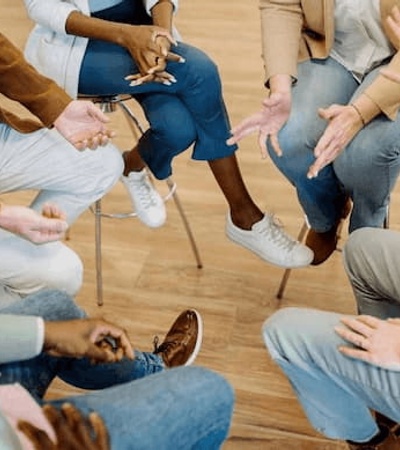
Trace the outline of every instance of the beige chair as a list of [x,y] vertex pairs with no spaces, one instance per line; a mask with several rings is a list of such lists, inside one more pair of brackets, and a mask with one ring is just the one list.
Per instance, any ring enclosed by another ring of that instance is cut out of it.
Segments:
[[[291,273],[292,269],[285,269],[285,270],[281,279],[277,293],[276,298],[280,300],[283,298]],[[298,241],[304,243],[307,233],[310,227],[306,216],[303,223],[303,224],[297,237]],[[389,220],[390,204],[387,208],[386,215],[383,226],[385,228],[389,228]],[[337,231],[338,243],[340,242],[343,226],[346,221],[344,219],[340,224]],[[342,250],[339,246],[335,250],[341,252]]]
[[[121,219],[132,218],[137,216],[136,212],[132,211],[128,213],[107,213],[102,210],[102,203],[99,199],[91,209],[95,217],[95,240],[96,274],[97,302],[99,306],[103,305],[103,288],[102,265],[102,244],[101,221],[103,217],[115,219]],[[132,98],[130,95],[117,95],[115,96],[108,96],[90,97],[86,96],[80,97],[89,100],[97,104],[103,112],[108,113],[114,112],[119,107],[124,114],[135,138],[139,138],[145,131],[136,116],[126,102]],[[203,265],[202,261],[196,241],[186,214],[183,208],[177,192],[177,186],[170,176],[166,179],[167,193],[164,197],[165,202],[172,198],[177,208],[183,223],[193,254],[197,268],[201,269]]]

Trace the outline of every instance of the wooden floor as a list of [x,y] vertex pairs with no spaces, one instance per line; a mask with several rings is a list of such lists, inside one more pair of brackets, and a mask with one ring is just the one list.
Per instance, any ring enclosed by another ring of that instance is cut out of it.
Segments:
[[[195,307],[203,314],[205,325],[204,345],[196,363],[218,371],[228,378],[236,390],[237,401],[230,436],[223,449],[230,450],[287,449],[342,449],[343,443],[330,441],[313,431],[302,412],[287,381],[269,358],[261,340],[260,329],[264,320],[278,308],[296,305],[348,313],[354,311],[353,297],[342,267],[340,253],[336,252],[324,266],[293,270],[283,301],[277,301],[276,294],[283,271],[266,263],[230,242],[224,235],[226,205],[206,164],[190,161],[188,151],[174,161],[174,175],[180,197],[196,237],[204,264],[204,269],[197,269],[180,217],[172,201],[167,204],[168,218],[166,225],[158,230],[148,229],[136,219],[103,221],[104,307],[96,307],[94,255],[94,218],[90,212],[85,213],[72,228],[70,244],[81,256],[85,265],[84,284],[77,301],[90,313],[116,322],[127,329],[135,347],[150,351],[154,334],[163,335],[176,315],[184,308]],[[243,2],[223,0],[190,0],[183,3],[176,23],[186,40],[208,52],[219,66],[228,110],[233,124],[258,108],[263,94],[258,10],[256,0]],[[261,160],[255,136],[244,139],[238,154],[244,177],[253,196],[261,207],[276,212],[288,231],[295,236],[301,227],[303,219],[292,189],[268,160]],[[31,25],[26,16],[21,0],[1,0],[1,31],[22,47]],[[129,204],[123,186],[118,184],[104,201],[104,207],[110,210],[128,210]],[[122,150],[133,144],[128,128],[120,113],[113,113],[112,120],[118,132],[116,142]],[[392,197],[391,228],[399,228],[398,191]],[[50,392],[51,397],[73,391],[68,386],[56,381]],[[32,193],[11,194],[9,201],[27,203]],[[165,192],[165,183],[158,183],[160,190]]]

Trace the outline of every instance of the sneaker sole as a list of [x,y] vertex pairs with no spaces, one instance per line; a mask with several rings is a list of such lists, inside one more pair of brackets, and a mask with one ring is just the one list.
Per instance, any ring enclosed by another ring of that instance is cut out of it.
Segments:
[[311,254],[307,262],[297,264],[293,264],[289,265],[273,259],[271,258],[266,258],[264,254],[260,252],[255,248],[250,245],[243,242],[241,236],[236,236],[235,232],[227,229],[226,232],[227,237],[233,242],[250,251],[256,255],[264,261],[279,267],[286,269],[292,269],[306,267],[310,265],[314,257],[313,253],[310,249]]

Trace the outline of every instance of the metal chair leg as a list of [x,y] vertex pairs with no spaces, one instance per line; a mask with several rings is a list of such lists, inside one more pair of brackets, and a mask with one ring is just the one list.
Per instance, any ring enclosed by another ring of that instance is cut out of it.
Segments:
[[198,269],[202,269],[203,265],[197,245],[192,231],[186,215],[184,211],[177,192],[176,185],[169,176],[166,180],[167,185],[170,193],[172,193],[172,196],[181,218],[191,246],[196,262]]
[[[290,276],[291,272],[292,269],[285,269],[276,297],[279,299],[282,299],[284,294],[285,289]],[[299,233],[297,239],[299,242],[303,242],[303,240],[306,234],[309,227],[307,220],[305,220]]]
[[95,221],[95,247],[96,269],[96,278],[97,300],[97,305],[102,307],[103,303],[103,291],[102,268],[102,262],[101,223],[101,200],[96,200],[94,209]]

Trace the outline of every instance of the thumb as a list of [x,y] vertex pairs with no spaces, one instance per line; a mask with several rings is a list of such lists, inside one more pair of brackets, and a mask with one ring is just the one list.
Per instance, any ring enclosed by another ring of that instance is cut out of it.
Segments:
[[99,107],[94,104],[90,102],[88,102],[88,108],[87,110],[89,115],[98,120],[104,123],[106,123],[110,121],[109,117],[104,113],[101,111]]
[[338,105],[332,105],[326,108],[319,108],[318,111],[318,115],[322,118],[328,121],[333,119],[339,112],[340,108],[339,109]]

